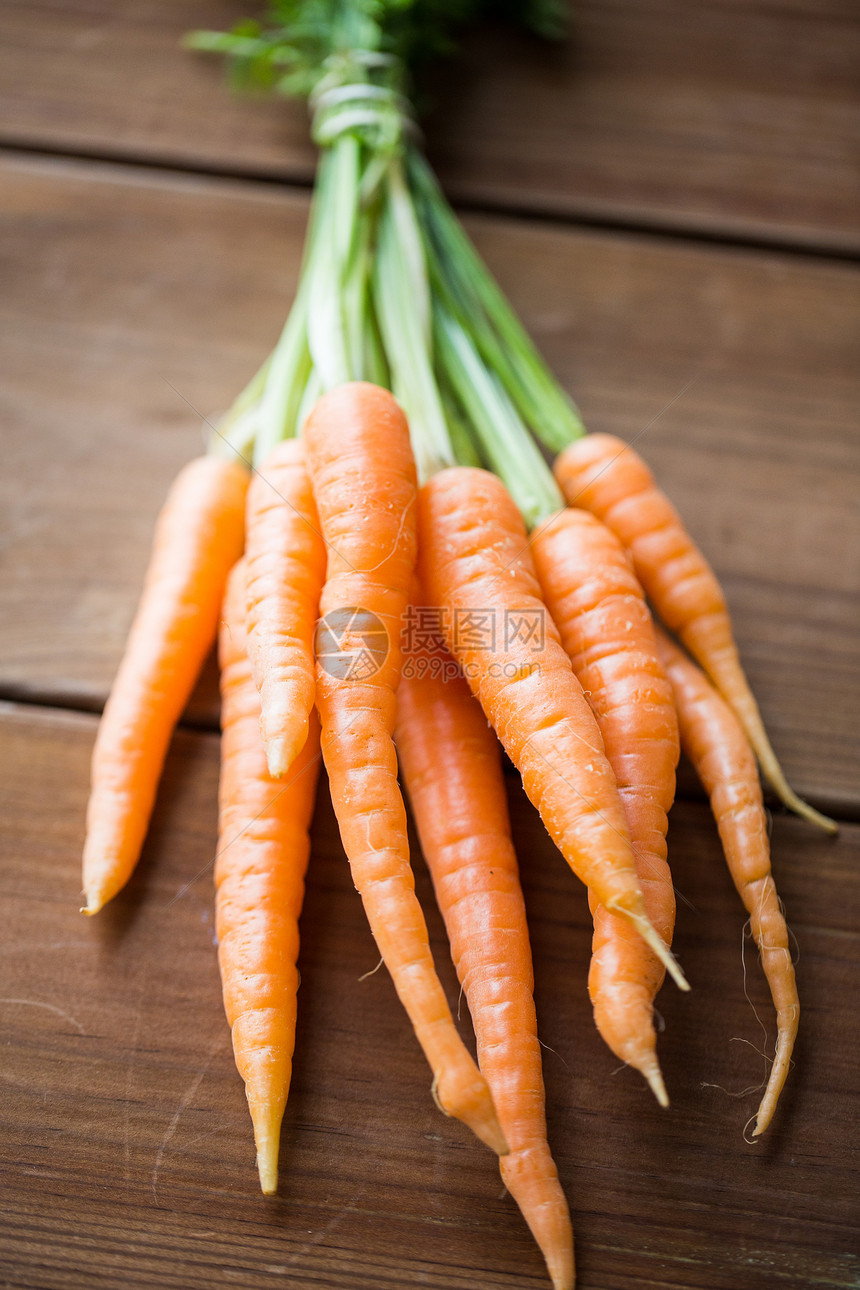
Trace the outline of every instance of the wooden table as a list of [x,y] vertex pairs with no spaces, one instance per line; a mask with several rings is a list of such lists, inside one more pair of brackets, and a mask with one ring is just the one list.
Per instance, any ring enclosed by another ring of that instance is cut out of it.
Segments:
[[[488,1154],[432,1107],[427,1070],[385,973],[364,977],[377,960],[324,793],[320,794],[303,928],[297,1065],[283,1134],[281,1195],[266,1201],[257,1191],[250,1126],[221,1008],[213,942],[211,882],[218,752],[215,671],[203,678],[172,749],[144,858],[130,886],[97,921],[78,917],[79,857],[92,737],[134,608],[154,517],[172,474],[200,445],[200,416],[224,408],[271,344],[295,284],[312,165],[302,107],[230,98],[216,66],[177,49],[186,28],[230,24],[244,9],[232,0],[150,0],[145,4],[2,0],[0,15],[3,515],[0,579],[0,830],[1,1284],[16,1287],[321,1287],[492,1290],[547,1286],[540,1257]],[[438,72],[428,146],[481,248],[590,424],[640,442],[724,580],[748,670],[787,773],[801,792],[844,822],[835,843],[775,810],[774,868],[797,943],[803,1016],[795,1064],[773,1132],[753,1147],[742,1138],[774,1038],[771,1008],[703,798],[685,769],[669,835],[679,901],[676,948],[695,991],[662,991],[660,1054],[674,1105],[661,1113],[634,1072],[619,1069],[594,1032],[585,986],[590,937],[585,901],[512,777],[509,794],[532,930],[551,1142],[574,1215],[582,1290],[845,1287],[858,1285],[857,1176],[851,1138],[857,1115],[857,910],[860,779],[858,312],[856,9],[846,1],[579,0],[570,45],[554,52],[499,30],[469,43],[462,63]],[[458,990],[417,846],[415,871],[442,979],[455,1006]]]

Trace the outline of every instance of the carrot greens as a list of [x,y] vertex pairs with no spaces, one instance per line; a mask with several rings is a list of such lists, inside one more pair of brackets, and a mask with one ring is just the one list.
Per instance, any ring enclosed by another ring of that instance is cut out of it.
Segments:
[[239,453],[259,466],[281,439],[298,434],[318,395],[350,380],[366,380],[390,387],[407,413],[420,479],[448,466],[486,461],[502,474],[530,525],[558,509],[563,501],[533,437],[556,451],[584,432],[576,408],[556,382],[443,195],[419,144],[421,137],[411,99],[422,64],[437,53],[450,52],[458,28],[485,12],[501,10],[543,36],[561,35],[566,7],[552,0],[493,5],[467,0],[388,0],[274,0],[263,23],[247,20],[228,32],[194,32],[185,39],[190,48],[227,55],[234,86],[308,98],[312,138],[321,150],[301,275],[293,306],[273,353],[219,425],[213,450]]

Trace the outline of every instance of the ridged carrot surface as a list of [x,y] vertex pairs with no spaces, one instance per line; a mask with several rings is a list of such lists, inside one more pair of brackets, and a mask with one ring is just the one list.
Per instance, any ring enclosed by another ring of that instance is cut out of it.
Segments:
[[271,775],[284,776],[306,741],[309,715],[315,704],[314,630],[325,573],[326,557],[301,439],[280,442],[251,480],[246,505],[246,570],[249,655],[262,706],[261,733]]
[[755,700],[742,669],[723,592],[708,562],[688,533],[678,513],[655,482],[651,472],[633,448],[611,435],[590,434],[568,446],[555,461],[555,476],[569,504],[585,508],[602,520],[630,552],[638,578],[664,623],[677,634],[705,670],[735,712],[757,756],[763,772],[784,804],[829,832],[837,832],[837,826],[799,798],[789,786],[771,746]]
[[687,985],[663,940],[648,921],[621,800],[597,724],[541,597],[522,519],[500,479],[483,470],[458,467],[438,473],[423,486],[419,499],[419,574],[431,603],[441,607],[447,644],[462,666],[468,682],[522,776],[524,787],[569,865],[603,905],[631,922],[669,967],[679,984]]
[[478,1060],[489,1085],[510,1152],[499,1161],[503,1180],[519,1206],[545,1258],[555,1290],[570,1290],[574,1282],[573,1236],[569,1211],[547,1141],[541,1058],[533,996],[533,970],[525,907],[512,840],[498,742],[462,676],[452,676],[457,666],[447,651],[431,648],[417,656],[415,677],[403,676],[397,697],[398,711],[395,735],[402,773],[444,921],[458,978],[465,992],[476,1035]]
[[415,893],[409,854],[405,808],[398,783],[393,735],[401,664],[400,636],[416,559],[416,476],[406,420],[389,392],[364,382],[338,386],[317,403],[303,430],[321,528],[327,547],[327,578],[320,603],[321,621],[317,636],[317,702],[322,724],[322,745],[342,841],[376,942],[433,1071],[435,1095],[445,1112],[466,1122],[480,1138],[501,1154],[507,1149],[487,1085],[459,1037],[433,963],[425,921]]
[[137,863],[150,818],[169,741],[215,638],[227,575],[242,553],[248,471],[233,462],[203,456],[187,464],[175,479],[156,524],[154,543],[141,600],[96,738],[83,860],[83,883],[87,914],[94,914],[124,886]]
[[[599,727],[622,800],[648,916],[668,946],[674,929],[675,903],[666,845],[667,815],[674,799],[679,740],[673,693],[658,657],[650,613],[628,558],[616,537],[589,512],[569,508],[536,529],[532,536],[531,548],[543,595]],[[665,975],[663,965],[629,925],[609,912],[589,893],[595,928],[589,985],[598,1030],[618,1058],[642,1071],[662,1105],[668,1102],[657,1058],[652,1004]]]
[[246,621],[246,567],[242,560],[229,578],[219,639],[222,705],[222,731],[218,850],[215,871],[218,953],[225,1010],[231,1029],[236,1065],[243,1079],[255,1134],[259,1176],[263,1193],[272,1194],[277,1190],[279,1137],[291,1079],[297,1013],[299,921],[310,846],[309,833],[319,769],[319,727],[315,712],[311,712],[308,736],[287,777],[278,781],[270,777],[260,735],[260,701],[249,663]]
[[755,758],[737,717],[700,670],[658,628],[657,643],[663,663],[674,691],[683,747],[707,791],[732,879],[750,917],[752,934],[759,951],[777,1015],[777,1047],[770,1075],[757,1115],[754,1136],[764,1132],[771,1120],[790,1067],[800,1010],[787,930],[772,874],[766,817]]

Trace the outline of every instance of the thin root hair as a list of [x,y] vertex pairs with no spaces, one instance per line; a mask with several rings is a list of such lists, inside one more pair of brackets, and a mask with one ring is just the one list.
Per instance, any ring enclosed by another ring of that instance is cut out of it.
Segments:
[[569,1071],[570,1068],[568,1063],[560,1053],[545,1043],[538,1037],[538,1042],[541,1047],[542,1048],[556,1056]]
[[749,995],[747,988],[747,972],[745,958],[745,942],[748,932],[751,938],[751,921],[749,918],[744,924],[742,929],[741,944],[741,954],[743,977],[743,989],[744,995],[763,1033],[766,1044],[768,1037],[768,1032],[766,1027],[758,1013]]
[[383,965],[384,960],[381,956],[376,966],[363,974],[358,979],[359,983],[362,982],[376,974]]
[[747,1132],[750,1126],[758,1117],[758,1111],[755,1111],[749,1118],[745,1124],[742,1133],[743,1140],[747,1145],[756,1146],[761,1139],[757,1136],[748,1137]]
[[736,1100],[749,1096],[751,1094],[760,1092],[764,1085],[764,1081],[760,1084],[753,1086],[749,1086],[741,1091],[730,1091],[720,1084],[702,1081],[699,1088],[705,1089],[708,1088],[717,1090],[729,1098]]

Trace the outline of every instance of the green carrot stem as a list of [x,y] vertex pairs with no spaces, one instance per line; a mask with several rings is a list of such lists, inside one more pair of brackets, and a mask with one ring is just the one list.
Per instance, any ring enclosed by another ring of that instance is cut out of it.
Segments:
[[[575,407],[557,384],[444,197],[429,165],[415,145],[416,126],[405,94],[409,65],[427,51],[427,13],[418,20],[409,3],[389,6],[334,0],[312,16],[289,4],[284,24],[270,28],[246,21],[229,34],[194,34],[191,46],[228,54],[238,82],[308,96],[313,114],[312,136],[322,149],[298,289],[289,317],[273,352],[221,423],[225,451],[251,452],[259,465],[279,440],[298,431],[318,394],[351,379],[369,379],[391,387],[408,416],[419,473],[422,480],[450,464],[487,462],[504,480],[530,525],[562,506],[561,497],[531,432],[552,450],[560,449],[584,431]],[[445,12],[433,17],[441,31],[452,18]]]
[[301,398],[297,414],[297,435],[303,432],[304,425],[314,406],[324,391],[322,381],[318,372],[315,368],[311,368]]
[[464,324],[470,329],[484,357],[498,374],[522,416],[550,451],[558,451],[586,432],[575,405],[558,385],[444,196],[427,161],[418,149],[411,147],[408,153],[408,176],[421,204],[426,240],[433,241],[435,262],[440,280],[444,280]]
[[320,168],[330,188],[326,189],[320,207],[319,238],[323,250],[306,266],[309,285],[307,332],[310,355],[326,390],[353,379],[354,367],[350,352],[344,308],[343,291],[347,268],[353,256],[358,212],[360,145],[358,139],[348,133],[337,138],[328,152],[323,154]]
[[368,378],[366,334],[368,324],[369,282],[373,253],[371,244],[373,229],[371,220],[365,216],[359,220],[353,247],[349,262],[345,268],[342,292],[343,310],[351,371],[354,379],[364,379]]
[[377,232],[377,242],[373,278],[373,301],[391,377],[391,388],[407,414],[419,476],[423,481],[455,461],[441,400],[433,372],[426,267],[408,188],[400,182],[399,163],[395,158],[384,191]]
[[365,322],[363,336],[364,347],[363,358],[365,379],[384,388],[390,388],[391,375],[373,303],[372,286],[372,264],[369,273],[367,294],[365,304]]
[[485,455],[510,492],[529,527],[533,527],[565,505],[548,465],[527,430],[497,376],[487,369],[471,339],[456,320],[438,305],[434,310],[434,332],[440,361],[469,418]]
[[254,457],[254,447],[257,435],[259,420],[259,402],[248,406],[241,412],[232,418],[226,430],[222,429],[223,422],[210,434],[207,451],[211,455],[242,462],[251,467]]
[[229,409],[220,420],[218,426],[219,431],[226,434],[235,421],[241,417],[251,408],[258,404],[267,380],[271,363],[272,355],[270,354],[241,392],[237,395]]
[[445,369],[437,365],[436,376],[453,451],[457,463],[466,466],[483,467],[486,463],[480,452],[476,437],[461,406]]

